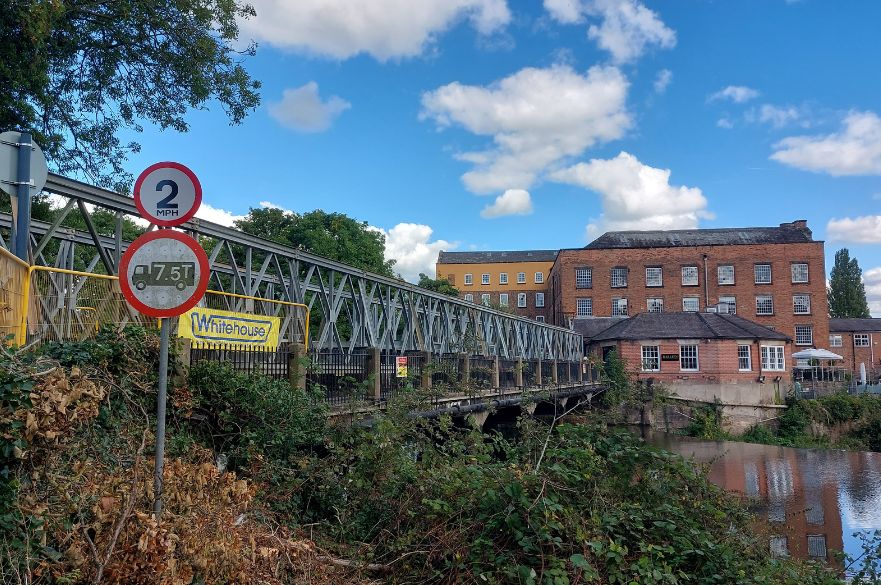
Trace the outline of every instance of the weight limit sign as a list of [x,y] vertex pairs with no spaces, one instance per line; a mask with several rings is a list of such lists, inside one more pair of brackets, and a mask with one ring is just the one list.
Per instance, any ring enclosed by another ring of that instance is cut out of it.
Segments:
[[195,174],[184,165],[174,162],[162,162],[152,165],[142,172],[136,181],[134,189],[135,204],[143,217],[158,226],[167,227],[181,225],[194,216],[201,203],[202,197],[202,188]]
[[204,295],[208,281],[208,260],[204,251],[194,239],[184,234],[168,230],[159,230],[142,235],[127,249],[120,262],[120,286],[125,299],[138,311],[149,316],[158,318],[178,316],[195,306]]

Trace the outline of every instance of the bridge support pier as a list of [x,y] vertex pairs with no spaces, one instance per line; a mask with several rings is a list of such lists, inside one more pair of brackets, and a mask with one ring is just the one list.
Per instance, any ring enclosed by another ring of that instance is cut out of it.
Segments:
[[465,353],[459,354],[460,364],[460,369],[461,383],[467,387],[470,386],[471,379],[470,372],[470,358],[469,354]]
[[467,416],[468,421],[477,429],[482,429],[488,418],[490,413],[487,409],[483,411],[469,413]]

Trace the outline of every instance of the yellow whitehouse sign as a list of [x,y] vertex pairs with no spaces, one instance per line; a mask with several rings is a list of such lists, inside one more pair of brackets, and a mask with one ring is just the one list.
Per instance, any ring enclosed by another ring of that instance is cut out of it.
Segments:
[[278,346],[279,338],[280,318],[240,313],[196,307],[181,315],[179,319],[178,336],[193,340],[195,347],[220,344],[224,345],[247,346],[274,349]]

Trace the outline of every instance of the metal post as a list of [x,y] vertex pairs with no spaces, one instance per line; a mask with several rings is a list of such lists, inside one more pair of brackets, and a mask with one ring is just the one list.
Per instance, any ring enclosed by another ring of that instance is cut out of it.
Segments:
[[161,322],[158,390],[157,409],[157,420],[155,450],[154,501],[154,515],[158,521],[162,512],[162,497],[165,439],[166,399],[167,395],[167,379],[169,344],[171,324],[169,318],[162,318]]
[[15,222],[14,252],[17,257],[26,262],[30,262],[28,251],[29,245],[31,210],[31,181],[30,170],[32,146],[32,135],[28,132],[22,132],[19,139],[17,167],[17,184],[16,188],[17,198],[17,206]]

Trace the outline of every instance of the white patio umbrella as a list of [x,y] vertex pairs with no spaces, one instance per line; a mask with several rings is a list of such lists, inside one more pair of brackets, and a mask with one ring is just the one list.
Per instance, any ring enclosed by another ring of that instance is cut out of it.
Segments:
[[842,356],[825,349],[816,349],[812,348],[799,351],[792,354],[792,357],[796,359],[807,359],[830,360],[843,360]]

